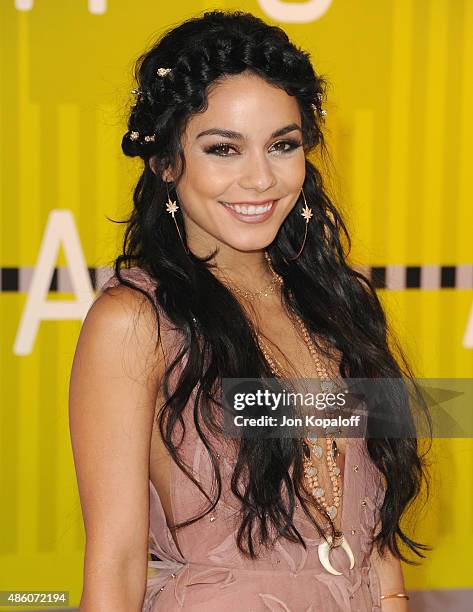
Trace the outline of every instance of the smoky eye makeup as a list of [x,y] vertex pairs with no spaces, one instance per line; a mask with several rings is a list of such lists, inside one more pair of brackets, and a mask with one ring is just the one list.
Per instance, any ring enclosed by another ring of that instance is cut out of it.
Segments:
[[[237,145],[226,142],[220,142],[204,147],[203,151],[207,154],[214,155],[220,157],[231,157],[240,152],[240,149]],[[302,146],[302,141],[299,139],[288,138],[275,143],[270,147],[276,149],[277,153],[283,155],[289,153]],[[227,152],[231,150],[235,151],[235,153],[229,155]]]

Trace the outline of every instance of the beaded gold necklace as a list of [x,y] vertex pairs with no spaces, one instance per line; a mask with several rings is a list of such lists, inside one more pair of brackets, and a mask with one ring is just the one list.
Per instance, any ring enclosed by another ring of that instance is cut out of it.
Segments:
[[[335,439],[326,431],[326,462],[330,475],[332,486],[332,503],[328,502],[324,490],[319,483],[315,457],[319,462],[323,453],[322,447],[318,442],[317,436],[311,435],[303,439],[303,464],[304,476],[309,492],[324,509],[329,517],[334,520],[338,513],[342,492],[339,482],[341,476],[339,468],[336,464],[338,451]],[[325,570],[334,575],[343,575],[331,565],[329,554],[332,548],[341,547],[347,555],[350,563],[349,568],[353,569],[355,560],[352,550],[342,531],[335,530],[334,536],[328,535],[324,536],[324,541],[318,545],[318,557]],[[330,376],[319,357],[316,347],[303,321],[295,312],[291,311],[290,316],[294,326],[298,326],[316,366],[317,373],[321,381],[320,385],[323,390],[332,390],[337,386]],[[260,333],[257,330],[256,334],[259,345],[266,360],[274,376],[284,379],[283,368],[279,362],[266,345]],[[271,284],[271,293],[283,283],[283,279],[273,269],[271,259],[265,250],[265,255],[274,280]],[[251,300],[264,295],[268,295],[268,288],[250,295],[247,291],[245,297]],[[242,291],[237,291],[241,296]]]
[[[335,439],[331,435],[326,435],[326,462],[332,486],[331,504],[328,500],[325,491],[320,485],[318,477],[318,470],[315,459],[320,460],[323,453],[322,447],[318,442],[317,436],[311,435],[303,440],[303,462],[304,476],[309,492],[324,509],[332,520],[337,516],[342,494],[339,482],[340,474],[340,469],[336,464],[338,451]],[[305,343],[315,364],[318,377],[322,380],[320,388],[329,390],[333,388],[334,384],[330,379],[330,375],[320,359],[314,343],[302,319],[295,312],[291,311],[290,316],[292,323],[299,328]],[[242,289],[234,284],[227,281],[234,292],[251,301],[261,297],[266,297],[283,284],[283,278],[275,272],[269,255],[265,250],[265,255],[272,277],[270,284],[259,291],[250,291]],[[276,377],[284,378],[283,368],[278,360],[270,350],[258,330],[256,333],[259,345],[272,372]]]
[[[332,486],[332,503],[328,502],[325,490],[320,486],[316,464],[316,460],[321,461],[323,450],[315,434],[312,434],[303,440],[303,460],[304,474],[309,492],[326,511],[332,520],[337,516],[342,494],[339,480],[341,472],[336,463],[338,451],[335,439],[331,435],[326,435],[326,462]],[[330,379],[329,373],[320,361],[314,344],[303,321],[293,312],[294,320],[299,326],[316,366],[318,377],[325,380]],[[283,378],[284,376],[280,363],[270,352],[261,335],[257,332],[258,341],[264,356],[274,376]]]
[[[312,434],[303,440],[303,466],[305,479],[309,492],[324,509],[332,520],[338,515],[342,493],[340,484],[341,472],[336,463],[338,451],[336,442],[332,435],[326,434],[326,462],[332,487],[331,502],[328,501],[325,490],[320,485],[318,477],[318,469],[316,465],[316,460],[321,461],[323,450],[315,434]],[[321,381],[321,389],[333,389],[334,383],[330,379],[330,375],[320,359],[317,349],[304,322],[298,314],[291,310],[290,315],[292,323],[299,328],[305,343],[315,364],[318,377]],[[258,342],[265,358],[274,376],[284,378],[283,367],[269,349],[259,332],[256,332]],[[265,256],[272,274],[278,285],[282,285],[283,281],[282,277],[276,273],[272,265],[269,255],[265,251]]]

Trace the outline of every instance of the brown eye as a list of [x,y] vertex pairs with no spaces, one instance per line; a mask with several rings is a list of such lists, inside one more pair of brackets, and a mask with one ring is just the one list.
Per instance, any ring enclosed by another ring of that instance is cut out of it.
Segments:
[[211,146],[205,149],[205,153],[212,154],[223,157],[227,157],[229,155],[219,152],[223,150],[234,149],[234,147],[226,143],[220,143]]
[[[228,155],[228,151],[232,149],[237,151],[236,147],[227,143],[218,143],[208,147],[204,149],[205,153],[210,154],[216,155],[222,157],[229,157],[234,155]],[[283,153],[288,153],[302,146],[302,142],[292,139],[286,139],[286,140],[278,142],[273,145],[273,149],[275,146],[278,154]]]
[[287,153],[300,147],[302,144],[301,142],[296,140],[291,139],[287,139],[289,140],[280,141],[273,146],[277,146],[281,145],[285,146],[288,145],[288,149],[279,149],[279,151],[283,153]]

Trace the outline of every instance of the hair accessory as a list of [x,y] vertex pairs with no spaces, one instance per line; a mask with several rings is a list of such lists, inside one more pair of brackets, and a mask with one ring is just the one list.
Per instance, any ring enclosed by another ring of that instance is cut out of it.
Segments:
[[320,116],[324,117],[327,115],[327,111],[321,106],[323,97],[322,93],[318,92],[316,95],[318,102],[319,103],[312,103],[311,106],[315,112],[316,110],[320,115]]
[[[133,141],[136,141],[140,139],[140,133],[137,131],[133,131],[129,132],[129,139]],[[150,135],[145,135],[142,139],[146,142],[155,142],[156,138],[156,134],[152,134]]]
[[409,596],[407,594],[403,593],[398,593],[394,594],[386,595],[381,595],[380,598],[381,600],[391,598],[404,598],[407,600],[409,600]]
[[135,88],[131,90],[131,93],[135,95],[143,95],[143,91],[141,89]]
[[168,195],[168,201],[166,204],[166,210],[171,214],[181,241],[187,254],[189,254],[189,250],[186,245],[183,239],[176,219],[175,218],[175,214],[179,208],[176,202],[171,200],[170,198],[168,186],[168,182],[166,180],[166,187]]
[[173,68],[169,68],[159,67],[156,72],[158,75],[159,76],[166,76],[172,69]]
[[327,115],[327,111],[324,108],[320,107],[316,104],[311,104],[311,106],[315,112],[316,110],[320,115],[320,116],[324,117]]
[[304,238],[301,246],[296,256],[288,259],[292,261],[297,259],[300,255],[304,247],[307,235],[307,230],[308,224],[313,215],[313,211],[307,204],[305,196],[303,189],[301,189],[304,199],[305,206],[303,208],[301,212],[302,217],[304,218],[306,222],[305,229]]

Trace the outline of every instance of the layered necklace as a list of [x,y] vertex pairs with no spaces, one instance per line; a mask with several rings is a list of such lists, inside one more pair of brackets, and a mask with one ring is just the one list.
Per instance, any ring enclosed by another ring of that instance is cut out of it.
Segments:
[[[342,493],[340,483],[341,473],[337,463],[338,451],[336,441],[333,436],[326,434],[325,448],[326,446],[325,458],[332,489],[330,501],[325,490],[319,483],[317,463],[321,460],[323,453],[323,448],[316,435],[310,435],[303,440],[303,465],[305,482],[309,492],[324,509],[332,520],[338,515]],[[332,390],[336,384],[330,380],[330,375],[320,359],[317,349],[305,324],[299,315],[291,310],[290,317],[294,326],[299,329],[316,367],[317,374],[321,382],[321,389],[326,390]],[[270,284],[258,291],[251,291],[243,289],[231,284],[232,290],[246,299],[253,300],[259,297],[265,297],[275,292],[277,287],[281,287],[283,280],[281,276],[275,272],[270,257],[265,250],[265,255],[272,277]],[[270,350],[260,333],[256,331],[258,342],[264,356],[274,376],[280,378],[284,378],[284,371],[279,361]]]
[[[341,473],[340,469],[337,465],[338,450],[336,440],[327,433],[325,443],[326,448],[325,457],[332,489],[330,502],[324,488],[320,486],[318,475],[319,474],[317,464],[321,459],[323,454],[323,447],[314,433],[303,439],[303,465],[305,481],[309,492],[325,510],[330,518],[334,520],[338,513],[342,494],[340,483]],[[293,325],[299,329],[306,345],[315,364],[318,378],[322,381],[320,386],[324,390],[332,390],[336,383],[330,380],[330,375],[319,357],[318,351],[304,322],[300,316],[291,310],[290,315]],[[280,363],[269,350],[261,335],[257,332],[258,341],[264,356],[274,376],[280,378],[285,377]],[[278,279],[278,283],[282,284],[283,278],[274,271],[269,255],[265,252],[266,258],[273,277]]]
[[[325,437],[325,459],[329,474],[332,491],[329,499],[325,490],[320,484],[318,477],[319,471],[317,466],[323,456],[323,448],[315,434],[311,434],[302,440],[304,478],[307,490],[333,521],[338,514],[342,495],[342,491],[340,483],[341,475],[340,469],[337,465],[338,450],[336,440],[327,431]],[[291,310],[289,315],[294,326],[299,329],[306,345],[314,362],[322,390],[333,390],[336,385],[319,357],[317,349],[305,324],[299,315]],[[354,557],[350,547],[342,532],[337,530],[334,539],[330,536],[326,536],[326,541],[319,545],[318,550],[319,559],[326,570],[335,575],[342,575],[331,564],[329,558],[329,549],[340,546],[344,549],[350,559],[350,569],[354,568]],[[269,254],[265,250],[265,257],[268,263],[272,276],[271,284],[259,291],[255,292],[240,289],[232,284],[232,289],[241,296],[250,300],[269,295],[283,284],[283,278],[274,271]],[[284,369],[278,360],[269,349],[261,334],[257,331],[257,340],[264,356],[274,376],[280,378],[284,378]]]

